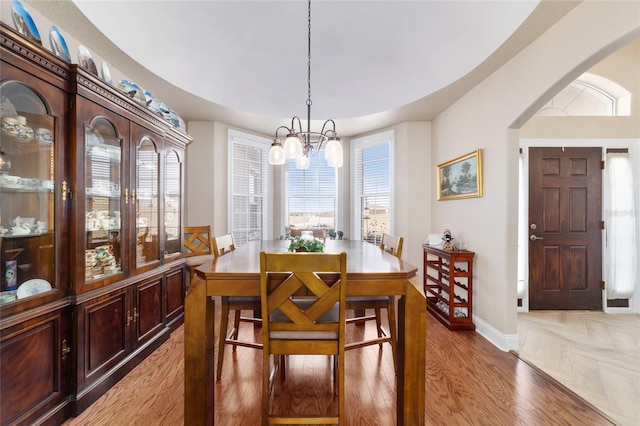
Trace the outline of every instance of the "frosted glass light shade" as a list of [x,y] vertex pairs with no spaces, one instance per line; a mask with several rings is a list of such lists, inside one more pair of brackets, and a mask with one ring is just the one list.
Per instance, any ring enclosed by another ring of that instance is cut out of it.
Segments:
[[274,142],[271,146],[268,158],[269,164],[275,165],[279,165],[284,164],[286,160],[284,152],[282,145],[278,142]]
[[310,162],[309,158],[305,155],[301,155],[297,157],[296,158],[296,168],[304,170],[309,168],[310,166]]
[[342,167],[343,163],[343,151],[339,138],[330,138],[325,148],[325,158],[329,166],[334,167]]
[[342,149],[339,138],[329,138],[329,139],[325,148],[325,159],[329,162],[335,162],[338,158],[342,156]]
[[331,167],[338,168],[343,166],[343,158],[341,157],[337,157],[339,158],[328,160],[327,159],[327,164]]
[[289,134],[286,139],[283,147],[284,151],[285,158],[290,159],[296,158],[302,155],[302,146],[298,137],[293,134]]

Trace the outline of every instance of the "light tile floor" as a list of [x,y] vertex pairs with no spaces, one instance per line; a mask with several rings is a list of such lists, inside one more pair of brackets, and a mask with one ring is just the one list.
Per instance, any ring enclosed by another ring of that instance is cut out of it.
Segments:
[[595,406],[619,425],[640,425],[640,314],[608,314],[592,311],[532,311],[518,314],[519,356],[542,370]]

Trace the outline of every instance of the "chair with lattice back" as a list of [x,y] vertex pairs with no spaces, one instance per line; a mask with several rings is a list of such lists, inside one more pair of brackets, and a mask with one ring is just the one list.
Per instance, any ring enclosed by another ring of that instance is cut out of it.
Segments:
[[[262,425],[275,424],[344,424],[344,355],[346,272],[347,254],[309,253],[260,253],[260,283],[262,303],[263,353],[262,419]],[[277,379],[277,368],[284,369],[284,355],[334,355],[334,377],[337,396],[337,413],[289,414],[285,416],[270,412],[269,404],[272,381]],[[272,372],[270,359],[272,355],[276,357]]]
[[[231,345],[234,353],[238,345],[256,349],[262,349],[262,344],[254,341],[239,340],[239,330],[241,321],[256,324],[262,324],[261,317],[245,317],[240,314],[244,310],[248,310],[258,314],[261,308],[260,297],[250,296],[221,296],[221,312],[216,380],[220,380],[223,368],[224,352],[227,345]],[[235,242],[232,234],[227,234],[216,237],[212,237],[213,254],[216,259],[235,250]],[[229,315],[232,311],[234,314],[233,328],[228,332]]]
[[[376,326],[377,338],[363,339],[359,341],[347,343],[346,350],[350,350],[378,344],[382,350],[383,343],[389,343],[391,347],[394,366],[394,369],[397,364],[397,333],[395,305],[395,296],[349,296],[346,303],[348,310],[364,312],[363,315],[352,317],[346,320],[347,324],[355,323],[363,325],[366,321],[375,320]],[[380,245],[380,249],[389,253],[400,259],[402,255],[403,237],[392,236],[384,233]],[[388,324],[389,328],[386,331],[382,325],[381,316],[381,310],[387,309]],[[372,314],[366,314],[367,309],[375,311]]]
[[184,228],[184,255],[186,258],[186,264],[189,271],[189,283],[191,283],[195,274],[195,268],[214,259],[211,243],[211,230],[210,226],[188,226]]

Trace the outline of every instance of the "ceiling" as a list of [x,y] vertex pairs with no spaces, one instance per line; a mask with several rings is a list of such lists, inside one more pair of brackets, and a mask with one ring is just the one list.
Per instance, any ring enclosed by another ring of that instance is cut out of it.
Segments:
[[[295,114],[306,120],[307,80],[307,1],[60,1],[24,0],[28,4],[131,79],[173,108],[185,120],[219,121],[249,130],[272,135],[278,125],[288,125]],[[313,124],[333,118],[340,136],[357,135],[405,121],[431,119],[509,59],[575,6],[575,2],[513,0],[509,1],[314,1],[311,6],[311,91]]]

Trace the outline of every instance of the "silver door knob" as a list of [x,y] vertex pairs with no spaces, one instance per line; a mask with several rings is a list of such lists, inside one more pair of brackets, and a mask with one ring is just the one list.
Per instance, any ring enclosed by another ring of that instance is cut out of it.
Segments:
[[531,235],[530,238],[530,240],[535,242],[537,240],[542,240],[543,238],[544,237],[539,237],[535,235]]

